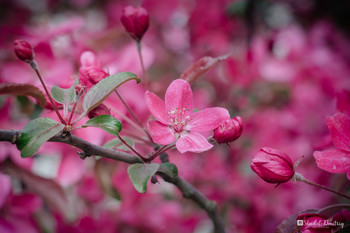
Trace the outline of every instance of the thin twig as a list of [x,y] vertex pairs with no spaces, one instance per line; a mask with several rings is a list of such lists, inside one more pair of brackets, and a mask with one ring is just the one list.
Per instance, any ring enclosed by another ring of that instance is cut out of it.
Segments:
[[152,141],[151,137],[149,133],[143,126],[143,125],[139,119],[134,113],[132,110],[124,100],[120,94],[116,89],[115,92],[131,116],[145,133],[149,139],[151,141]]
[[320,188],[328,191],[343,197],[350,200],[350,196],[327,187],[313,182],[304,178],[301,174],[297,173],[295,173],[295,180],[298,181],[314,186],[318,188]]
[[[43,80],[38,67],[37,67],[36,63],[33,63],[36,65],[31,65],[37,75],[38,76],[41,83],[44,88],[45,91],[48,97],[53,108],[60,120],[62,124],[67,124],[66,122],[61,115],[57,108],[56,104],[54,103],[50,93],[49,92],[44,81]],[[32,61],[34,62],[36,61]]]
[[142,68],[142,80],[143,78],[145,88],[148,89],[148,82],[146,74],[146,72],[143,59],[141,46],[141,41],[136,41],[138,54],[139,56],[140,63]]
[[147,161],[151,161],[161,154],[165,152],[170,149],[174,148],[175,146],[175,144],[169,144],[171,145],[166,145],[161,147],[156,151],[152,154],[151,153],[150,157],[146,158]]
[[118,134],[117,135],[117,136],[121,142],[125,145],[132,151],[144,162],[146,162],[145,158],[136,150],[131,146]]

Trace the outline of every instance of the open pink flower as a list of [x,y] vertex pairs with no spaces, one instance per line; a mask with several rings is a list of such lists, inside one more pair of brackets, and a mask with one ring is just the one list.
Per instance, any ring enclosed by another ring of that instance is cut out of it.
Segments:
[[171,83],[166,92],[165,97],[165,102],[153,93],[148,90],[145,94],[146,103],[150,111],[158,121],[150,121],[149,124],[150,133],[154,142],[163,145],[171,144],[176,140],[176,146],[179,152],[184,153],[188,151],[199,153],[211,149],[212,145],[207,140],[200,132],[205,132],[210,131],[218,127],[220,123],[230,118],[228,111],[226,109],[217,107],[205,109],[194,113],[193,110],[193,96],[192,91],[188,82],[181,79],[177,79]]

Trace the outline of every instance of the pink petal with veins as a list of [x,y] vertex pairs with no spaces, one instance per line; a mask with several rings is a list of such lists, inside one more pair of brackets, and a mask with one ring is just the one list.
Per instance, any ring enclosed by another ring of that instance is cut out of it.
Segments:
[[215,108],[208,108],[195,113],[190,117],[193,118],[188,124],[187,128],[191,130],[196,131],[203,132],[212,130],[216,128],[223,122],[230,118],[230,116],[228,110],[223,108],[217,107],[213,107]]
[[188,82],[184,80],[180,79],[177,79],[172,82],[169,86],[166,92],[165,97],[165,101],[166,111],[173,111],[176,109],[180,110],[184,109],[188,110],[190,108],[189,113],[192,112],[193,106],[193,96],[192,91]]
[[212,148],[213,146],[207,140],[204,136],[198,133],[194,132],[191,133],[186,135],[181,135],[179,139],[177,140],[176,145],[177,148],[180,153],[184,153],[188,151],[193,152],[200,153],[208,150]]
[[320,151],[316,151],[312,154],[316,160],[317,165],[319,168],[332,173],[342,173],[349,172],[350,168],[350,153],[347,153],[344,151],[333,148],[328,150]]
[[167,113],[166,110],[164,101],[158,97],[158,96],[153,93],[149,91],[146,91],[145,96],[145,101],[148,108],[154,117],[158,120],[164,124],[170,124],[170,121]]
[[350,117],[345,114],[339,113],[327,118],[327,125],[331,135],[333,143],[337,149],[346,150],[344,151],[350,152]]
[[173,131],[168,125],[165,125],[157,121],[151,121],[148,123],[148,127],[150,131],[151,136],[154,142],[163,145],[167,145],[173,143],[175,140],[174,132]]

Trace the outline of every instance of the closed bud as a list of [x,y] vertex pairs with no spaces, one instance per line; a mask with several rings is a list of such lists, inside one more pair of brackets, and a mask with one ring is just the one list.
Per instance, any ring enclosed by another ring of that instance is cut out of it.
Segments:
[[250,166],[253,171],[264,180],[269,183],[281,183],[289,181],[294,175],[293,163],[288,155],[276,149],[264,147],[259,150],[253,159]]
[[94,118],[101,115],[110,115],[110,110],[103,104],[101,104],[99,105],[88,113],[88,115],[89,119]]
[[34,54],[32,46],[27,42],[23,40],[15,40],[14,43],[14,51],[17,57],[21,60],[28,63],[32,62],[34,59]]
[[132,6],[128,6],[123,9],[123,10],[121,18],[121,21],[126,30],[130,35],[131,37],[137,41],[140,41],[144,34],[147,30],[149,26],[149,16],[147,11],[145,8],[141,7],[136,8]]
[[213,137],[219,144],[222,143],[227,143],[232,142],[239,138],[242,134],[243,130],[243,121],[241,117],[237,116],[235,117],[227,120],[221,124],[214,131],[214,133]]
[[91,83],[95,84],[102,80],[103,79],[109,76],[108,73],[107,73],[101,69],[96,67],[92,67],[87,69],[85,74],[88,78]]
[[75,85],[75,89],[76,95],[80,96],[81,95],[83,94],[86,88],[86,87],[80,84],[76,84],[78,85]]

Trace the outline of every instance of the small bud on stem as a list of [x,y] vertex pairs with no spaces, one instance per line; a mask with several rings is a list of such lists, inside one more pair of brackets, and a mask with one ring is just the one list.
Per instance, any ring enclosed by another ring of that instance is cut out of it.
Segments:
[[31,63],[34,59],[34,54],[32,46],[26,41],[22,40],[15,40],[14,43],[14,50],[17,57],[21,60],[27,63]]

